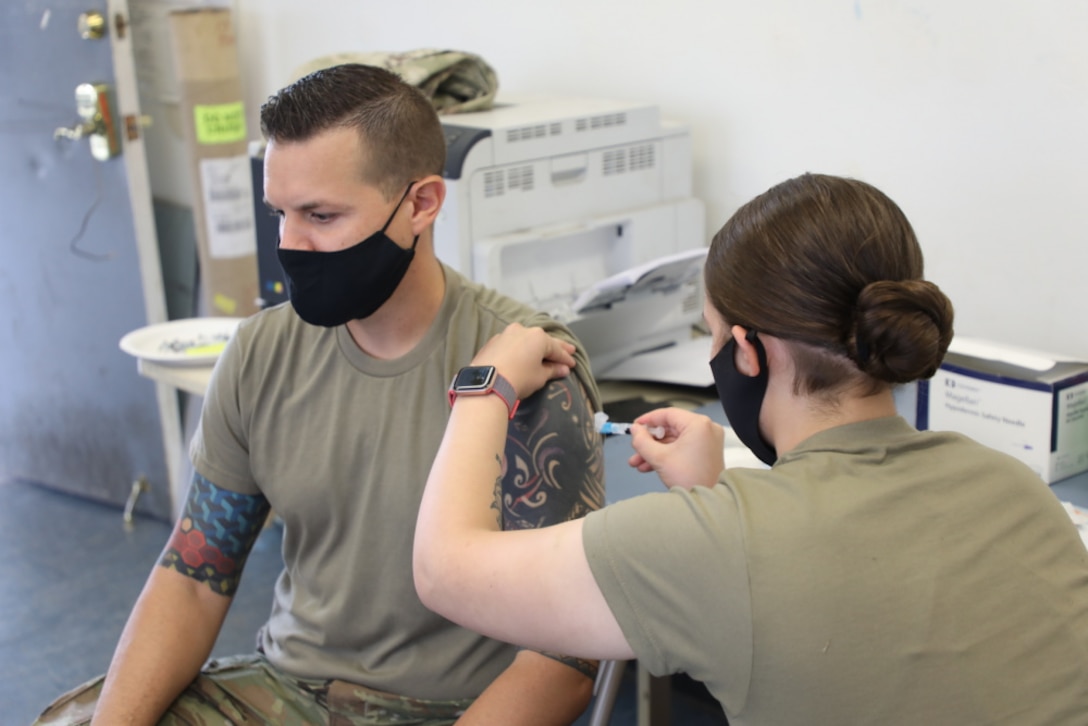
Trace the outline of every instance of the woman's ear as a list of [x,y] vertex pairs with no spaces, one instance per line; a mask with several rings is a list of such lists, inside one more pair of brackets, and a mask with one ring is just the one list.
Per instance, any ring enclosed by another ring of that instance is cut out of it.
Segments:
[[755,347],[748,337],[749,330],[739,325],[732,325],[730,331],[736,343],[735,350],[735,361],[736,369],[744,375],[751,377],[759,376],[760,370],[759,358]]
[[418,235],[433,224],[438,215],[445,198],[446,188],[443,178],[436,175],[430,175],[420,180],[414,185],[411,199],[412,203],[412,231],[414,235]]

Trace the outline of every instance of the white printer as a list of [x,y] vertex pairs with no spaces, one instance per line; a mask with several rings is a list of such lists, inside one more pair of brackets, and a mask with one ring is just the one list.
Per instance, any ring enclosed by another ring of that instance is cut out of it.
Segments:
[[[469,277],[564,320],[585,344],[597,375],[637,352],[688,339],[701,311],[701,257],[706,245],[704,205],[692,195],[692,146],[688,128],[662,120],[656,105],[588,98],[505,96],[491,110],[443,117],[448,150],[445,172],[447,197],[433,230],[437,257]],[[666,257],[664,280],[650,262]],[[607,295],[595,295],[594,286],[611,286]],[[635,276],[616,287],[634,268]]]

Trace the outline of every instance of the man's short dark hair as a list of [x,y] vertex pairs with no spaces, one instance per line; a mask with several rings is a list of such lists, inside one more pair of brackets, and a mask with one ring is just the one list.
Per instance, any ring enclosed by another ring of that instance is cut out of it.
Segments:
[[261,108],[261,130],[268,141],[285,142],[305,141],[333,127],[355,128],[359,133],[366,151],[361,168],[362,180],[379,188],[389,200],[404,190],[408,183],[428,175],[442,173],[445,161],[445,137],[436,112],[428,99],[417,89],[393,73],[381,68],[358,64],[344,64],[316,71],[300,79],[271,96]]

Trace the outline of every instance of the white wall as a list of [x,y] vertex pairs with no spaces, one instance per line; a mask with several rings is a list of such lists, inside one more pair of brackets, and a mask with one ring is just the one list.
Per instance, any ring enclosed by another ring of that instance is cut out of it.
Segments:
[[708,230],[715,231],[740,204],[777,182],[806,170],[851,175],[873,183],[897,200],[914,224],[927,257],[927,274],[951,296],[958,310],[957,332],[1088,357],[1085,275],[1088,270],[1088,55],[1088,1],[1065,0],[659,0],[641,4],[614,0],[552,0],[544,4],[474,0],[403,0],[394,3],[339,0],[234,0],[248,109],[255,136],[257,107],[304,62],[328,52],[446,47],[477,52],[497,68],[502,89],[649,100],[692,126],[696,153],[695,193],[707,202]]

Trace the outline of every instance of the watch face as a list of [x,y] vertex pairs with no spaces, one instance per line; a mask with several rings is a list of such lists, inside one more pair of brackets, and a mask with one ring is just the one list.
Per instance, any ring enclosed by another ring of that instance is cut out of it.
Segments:
[[454,380],[453,389],[459,392],[486,389],[490,387],[493,379],[495,370],[493,366],[470,366],[461,369]]

